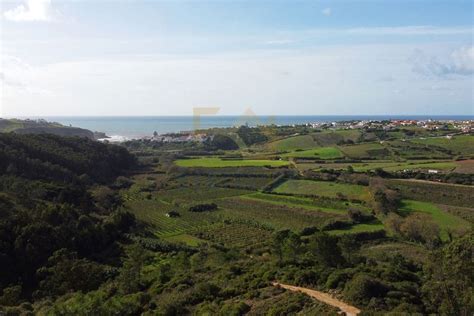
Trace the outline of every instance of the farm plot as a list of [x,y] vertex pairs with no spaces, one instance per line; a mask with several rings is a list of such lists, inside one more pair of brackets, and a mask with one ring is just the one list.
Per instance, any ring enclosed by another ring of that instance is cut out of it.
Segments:
[[301,135],[299,136],[295,136],[282,139],[271,142],[264,146],[270,150],[279,151],[290,151],[298,149],[308,149],[320,146],[316,143],[311,135]]
[[300,230],[306,227],[312,226],[321,227],[329,220],[334,219],[345,220],[348,216],[320,212],[316,210],[310,210],[299,207],[292,207],[265,202],[236,197],[236,198],[223,199],[216,202],[221,209],[220,211],[223,216],[233,220],[253,220],[263,225],[276,229],[292,229],[296,231]]
[[296,151],[282,155],[282,157],[289,158],[287,157],[300,158],[308,158],[326,160],[333,159],[342,158],[343,156],[342,152],[337,148],[335,147],[321,147],[323,148],[318,148],[307,150],[300,151]]
[[[154,200],[138,200],[125,203],[126,208],[140,220],[145,222],[152,226],[158,236],[171,236],[180,234],[189,231],[198,227],[206,226],[219,220],[218,217],[214,212],[199,213],[189,212],[187,210],[181,209],[169,204]],[[165,216],[170,210],[178,211],[181,216],[172,218]]]
[[430,202],[440,204],[464,207],[472,207],[472,198],[474,195],[474,187],[472,186],[459,185],[440,183],[435,182],[408,180],[391,179],[389,180],[385,180],[388,185],[393,188],[398,190],[404,198],[414,200]]
[[381,222],[377,221],[372,222],[374,223],[366,223],[356,224],[349,227],[345,229],[342,229],[332,230],[328,232],[329,234],[336,235],[353,234],[367,232],[373,232],[382,231],[384,230],[384,226]]
[[442,237],[447,238],[447,231],[467,231],[470,227],[470,223],[460,218],[449,213],[445,212],[440,208],[434,204],[429,202],[424,202],[412,200],[403,200],[402,205],[400,209],[401,212],[407,214],[414,212],[420,212],[429,214],[435,223],[441,228],[442,232]]
[[158,198],[169,203],[180,204],[187,204],[193,202],[201,202],[228,197],[246,194],[251,193],[252,191],[237,189],[224,188],[216,187],[203,187],[195,186],[193,187],[179,188],[168,190],[159,191],[157,194]]
[[474,174],[474,161],[472,158],[471,160],[467,160],[459,161],[455,162],[456,166],[455,172],[460,173]]
[[447,159],[451,157],[443,148],[439,148],[409,141],[400,141],[399,140],[395,141],[385,142],[389,147],[390,145],[390,149],[396,156],[405,158],[406,159]]
[[351,145],[345,146],[341,146],[340,148],[344,154],[350,158],[357,159],[371,159],[375,158],[380,159],[385,159],[390,158],[391,154],[389,150],[386,147],[379,143],[365,143],[363,144]]
[[331,213],[336,214],[347,214],[347,210],[352,207],[368,212],[369,210],[359,204],[348,202],[333,200],[321,200],[303,197],[289,196],[273,194],[255,193],[251,194],[240,197],[244,199],[258,200],[279,205],[282,205],[305,208],[305,209]]
[[440,147],[447,149],[451,151],[455,154],[474,155],[474,136],[466,135],[460,136],[455,136],[450,139],[443,137],[430,138],[420,139],[415,139],[409,141],[416,143]]
[[352,199],[367,201],[370,199],[369,191],[367,187],[359,185],[339,183],[322,181],[304,180],[288,180],[276,188],[274,191],[278,193],[288,194],[305,195],[321,196],[333,198],[338,198],[345,197]]
[[217,243],[222,244],[227,247],[234,247],[238,248],[247,247],[255,247],[262,246],[270,240],[272,235],[272,231],[261,227],[257,227],[257,225],[252,225],[244,223],[234,222],[220,222],[198,230],[192,233],[195,237]]
[[247,166],[266,167],[280,167],[289,165],[289,161],[277,160],[262,160],[240,159],[236,159],[236,160],[206,157],[204,158],[180,159],[175,162],[177,166],[184,167],[200,167],[211,168],[234,167],[243,167]]
[[354,130],[341,130],[337,131],[326,131],[312,134],[313,138],[318,145],[323,146],[327,146],[336,145],[344,141],[350,140],[356,142],[361,135],[360,131]]
[[236,177],[232,178],[226,178],[215,185],[221,187],[241,189],[250,190],[260,190],[274,180],[272,178],[260,177]]

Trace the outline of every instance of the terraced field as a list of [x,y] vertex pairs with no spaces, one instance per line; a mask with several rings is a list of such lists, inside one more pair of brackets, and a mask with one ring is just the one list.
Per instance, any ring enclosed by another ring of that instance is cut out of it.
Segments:
[[235,160],[216,158],[206,157],[204,158],[180,159],[175,161],[176,165],[183,167],[197,167],[212,168],[235,167],[268,167],[280,167],[289,165],[289,161],[277,160],[262,160],[240,159]]
[[221,210],[219,212],[226,218],[233,220],[252,220],[276,230],[285,229],[290,229],[298,231],[306,227],[313,226],[320,227],[329,220],[333,220],[338,219],[342,220],[347,219],[347,216],[318,211],[311,209],[306,209],[302,207],[291,207],[286,205],[270,203],[266,201],[253,200],[243,197],[235,197],[216,201]]
[[164,191],[160,191],[157,195],[160,199],[169,203],[174,203],[187,204],[195,202],[201,202],[208,201],[250,193],[253,192],[248,190],[213,187],[206,187],[194,186],[190,187],[178,188]]
[[241,196],[242,199],[258,200],[279,205],[284,205],[292,207],[299,207],[307,209],[336,214],[340,214],[345,215],[350,207],[354,207],[363,211],[369,212],[369,210],[362,205],[350,202],[327,200],[319,200],[310,198],[302,197],[279,195],[275,194],[255,193],[252,194]]
[[[156,234],[160,236],[171,236],[180,234],[200,227],[207,226],[220,220],[214,213],[209,212],[204,214],[191,212],[163,202],[154,200],[138,200],[127,202],[125,205],[138,219],[152,226]],[[181,216],[174,218],[167,217],[165,214],[172,210],[178,211]]]
[[367,187],[356,185],[322,181],[304,180],[288,180],[276,188],[274,191],[278,193],[289,194],[323,196],[333,198],[340,197],[341,194],[350,199],[365,200],[365,201],[369,200],[369,192]]

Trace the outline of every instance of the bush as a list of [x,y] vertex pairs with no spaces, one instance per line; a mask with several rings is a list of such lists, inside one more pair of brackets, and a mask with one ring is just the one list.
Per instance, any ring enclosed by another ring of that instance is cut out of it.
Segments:
[[379,280],[365,274],[360,274],[355,276],[352,280],[347,283],[344,290],[344,297],[348,300],[356,304],[365,305],[369,303],[372,298],[377,298],[384,297],[387,292],[388,292],[389,288]]

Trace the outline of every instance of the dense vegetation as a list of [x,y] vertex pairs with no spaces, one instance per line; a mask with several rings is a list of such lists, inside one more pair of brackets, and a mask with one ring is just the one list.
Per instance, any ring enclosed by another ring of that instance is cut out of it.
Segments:
[[26,135],[0,134],[0,225],[0,286],[2,290],[0,305],[15,305],[21,302],[41,299],[47,297],[56,297],[72,291],[90,291],[99,287],[103,282],[117,273],[117,268],[121,266],[119,241],[134,223],[134,216],[119,209],[119,199],[111,192],[98,188],[96,197],[91,194],[91,187],[114,180],[126,168],[132,167],[135,160],[125,149],[115,146],[105,145],[83,138],[63,138],[51,135]]
[[0,268],[0,313],[12,314],[111,315],[337,315],[338,309],[304,295],[273,286],[272,281],[326,292],[362,310],[364,315],[411,314],[470,315],[474,312],[472,247],[474,243],[472,198],[474,191],[472,186],[451,183],[469,183],[473,173],[471,151],[463,146],[474,144],[470,135],[457,136],[447,141],[426,140],[418,138],[443,136],[442,132],[429,132],[422,129],[317,131],[305,126],[267,127],[243,127],[208,131],[215,136],[203,143],[164,143],[147,140],[128,142],[119,147],[77,138],[65,138],[49,135],[24,135],[0,134]]

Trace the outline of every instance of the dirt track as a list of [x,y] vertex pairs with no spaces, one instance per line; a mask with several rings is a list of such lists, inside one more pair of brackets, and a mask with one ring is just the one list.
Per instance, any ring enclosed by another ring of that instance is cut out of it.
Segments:
[[272,285],[276,287],[280,287],[294,292],[300,292],[314,298],[319,301],[332,306],[338,308],[348,316],[355,316],[359,314],[361,310],[353,306],[351,306],[339,300],[334,298],[328,294],[323,292],[318,291],[306,288],[294,286],[283,284],[277,282],[273,282]]

